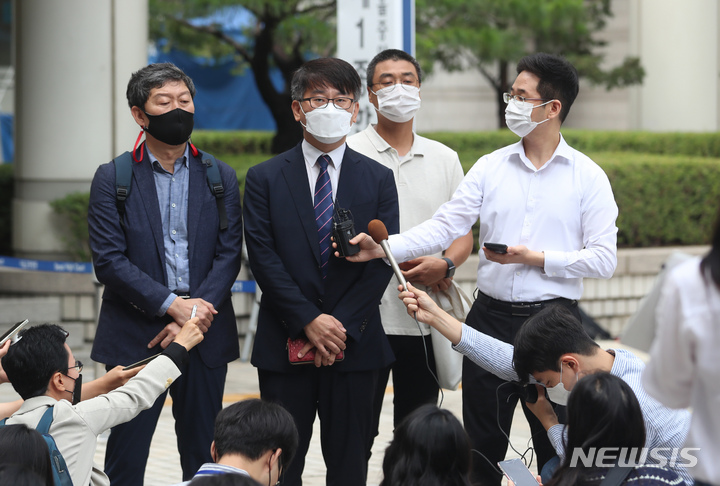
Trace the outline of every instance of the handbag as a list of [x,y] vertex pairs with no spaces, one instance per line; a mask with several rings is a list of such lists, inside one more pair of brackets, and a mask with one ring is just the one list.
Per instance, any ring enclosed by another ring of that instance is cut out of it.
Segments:
[[[438,381],[440,386],[445,389],[456,390],[462,378],[462,367],[463,355],[452,348],[452,343],[438,331],[431,327],[430,331],[434,354]],[[446,290],[438,292],[432,292],[428,294],[438,306],[460,322],[465,322],[466,317],[472,306],[472,301],[453,279],[450,287]]]

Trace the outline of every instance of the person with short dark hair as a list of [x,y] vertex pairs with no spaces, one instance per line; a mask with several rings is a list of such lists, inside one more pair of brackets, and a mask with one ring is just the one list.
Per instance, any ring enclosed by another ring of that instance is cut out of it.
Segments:
[[25,401],[18,411],[6,420],[8,425],[21,424],[35,428],[49,407],[53,407],[53,419],[49,431],[66,463],[72,482],[77,485],[106,486],[111,483],[105,473],[93,464],[98,436],[112,427],[130,420],[143,410],[149,408],[155,401],[181,374],[181,368],[187,363],[189,351],[202,341],[204,335],[197,326],[198,318],[187,321],[167,348],[124,385],[106,394],[80,402],[82,386],[82,363],[77,361],[66,342],[67,332],[57,325],[44,324],[25,329],[2,359],[2,365],[12,385]]
[[410,486],[471,486],[470,477],[471,453],[469,439],[461,423],[450,411],[438,408],[435,404],[426,404],[415,409],[395,428],[392,440],[386,450],[383,460],[383,478],[379,486],[393,486],[397,485]]
[[681,409],[689,406],[692,410],[693,418],[685,447],[696,448],[698,462],[691,472],[698,485],[720,485],[720,463],[717,459],[720,454],[720,409],[717,404],[720,393],[720,361],[717,356],[720,345],[720,211],[711,241],[711,250],[703,258],[693,258],[671,269],[665,280],[655,315],[656,325],[656,334],[650,350],[650,361],[643,376],[643,383],[649,394],[668,407]]
[[[426,294],[410,285],[410,290],[401,292],[399,296],[406,306],[409,314],[417,313],[417,317],[435,328],[452,342],[455,350],[460,352],[477,365],[505,382],[539,384],[545,388],[550,401],[564,406],[580,377],[599,372],[607,372],[620,378],[628,384],[639,401],[647,433],[645,446],[664,458],[671,468],[690,485],[693,481],[683,462],[671,460],[683,445],[690,425],[690,413],[686,410],[671,410],[647,394],[640,381],[645,365],[639,358],[629,351],[615,348],[605,350],[591,340],[574,314],[563,306],[546,307],[528,319],[517,332],[513,346],[458,321],[438,307]],[[569,427],[560,424],[551,404],[546,399],[525,404],[539,420],[561,461],[569,452],[564,448]],[[543,472],[543,479],[547,479],[551,473],[549,466]],[[662,461],[650,455],[649,462]]]
[[202,476],[194,478],[189,484],[192,486],[261,486],[263,485],[250,477],[245,475],[227,474],[225,475]]
[[[44,480],[46,486],[54,486],[53,471],[47,444],[42,435],[34,429],[22,424],[6,425],[0,428],[0,465],[16,465],[21,466],[35,473]],[[11,484],[8,482],[0,482],[0,484]]]
[[214,440],[211,446],[211,452],[214,462],[205,464],[200,468],[191,482],[186,482],[181,484],[194,484],[198,478],[221,475],[248,475],[260,483],[275,484],[282,478],[282,473],[289,467],[298,445],[298,433],[293,419],[289,412],[279,405],[259,399],[248,399],[233,404],[221,410],[216,419],[215,424]]
[[[369,100],[377,112],[377,123],[348,138],[348,146],[393,170],[397,186],[400,209],[400,231],[407,230],[431,217],[441,205],[451,199],[464,174],[458,155],[454,150],[438,142],[416,134],[412,128],[419,107],[422,70],[414,57],[401,50],[387,49],[376,55],[370,62],[367,69],[367,86]],[[393,395],[393,421],[395,428],[413,410],[422,404],[438,402],[439,385],[435,377],[437,373],[429,327],[423,323],[417,324],[407,317],[404,306],[397,299],[396,285],[393,278],[385,291],[380,309],[383,326],[396,358],[394,363],[380,372],[375,394],[374,423],[374,437],[378,434],[381,411],[389,376],[392,371]],[[473,248],[472,231],[453,242],[445,252],[419,257],[403,264],[402,268],[406,280],[437,295],[451,288],[455,269],[465,262]],[[367,449],[372,448],[372,440]]]
[[[241,205],[236,170],[197,148],[189,141],[195,124],[194,83],[182,70],[170,63],[153,63],[131,74],[126,93],[131,115],[141,130],[133,149],[98,167],[92,182],[88,215],[88,227],[95,274],[104,287],[102,302],[91,357],[108,368],[120,364],[129,364],[156,354],[166,348],[196,306],[200,329],[205,333],[205,341],[190,353],[190,363],[182,377],[169,388],[178,439],[177,444],[184,479],[190,479],[202,464],[211,460],[209,451],[215,417],[221,408],[228,363],[239,357],[236,318],[231,299],[231,289],[240,271],[242,239]],[[131,421],[113,429],[108,439],[105,458],[105,470],[115,486],[142,485],[151,441],[165,400],[164,395],[149,409]],[[119,166],[130,172],[125,181]],[[145,141],[138,145],[144,133]]]
[[[598,465],[599,450],[605,449],[600,462],[630,467],[635,465],[620,484],[657,486],[668,485],[681,486],[686,484],[676,473],[666,468],[642,464],[643,449],[647,441],[642,409],[631,387],[619,377],[606,372],[597,372],[581,378],[574,387],[567,406],[567,438],[565,443],[566,457],[545,486],[599,486],[612,468]],[[591,458],[592,464],[586,465],[585,460],[578,458]],[[538,400],[546,400],[541,393]]]
[[[391,234],[398,231],[398,201],[392,171],[347,147],[345,139],[357,117],[361,82],[356,70],[346,61],[329,57],[309,61],[296,71],[291,82],[292,108],[296,120],[303,126],[303,141],[294,148],[247,170],[243,212],[250,268],[263,292],[251,362],[258,370],[261,398],[280,404],[291,413],[299,431],[299,444],[296,456],[284,474],[284,485],[299,486],[316,415],[320,421],[322,451],[327,468],[326,485],[365,485],[367,473],[367,445],[370,436],[374,387],[380,370],[395,359],[380,322],[379,302],[393,271],[381,261],[358,265],[331,256],[330,238],[333,223],[352,219],[356,231],[367,231],[370,220],[381,219]],[[290,356],[289,341],[302,338],[300,349]],[[290,363],[304,358],[313,350],[314,360],[296,364]],[[344,359],[335,361],[341,351]]]
[[[466,321],[472,327],[508,343],[513,341],[515,333],[527,317],[552,304],[563,304],[578,316],[577,300],[581,297],[583,277],[611,278],[617,264],[617,207],[607,175],[590,158],[569,146],[561,134],[561,127],[579,91],[577,71],[565,58],[538,52],[521,59],[510,92],[504,94],[506,124],[521,140],[480,158],[468,172],[450,200],[438,209],[432,218],[399,235],[389,235],[388,244],[397,262],[402,262],[445,249],[457,238],[465,235],[479,219],[479,245],[482,249],[477,272],[478,294]],[[499,486],[502,476],[493,465],[506,456],[507,440],[520,391],[517,386],[509,385],[466,359],[462,365],[463,422],[474,447],[487,455],[490,464],[479,456],[473,458],[473,481]],[[542,426],[523,404],[523,411],[530,426],[539,467],[552,458],[554,452]],[[384,251],[366,234],[352,240],[365,250],[348,258],[354,262],[384,257]]]

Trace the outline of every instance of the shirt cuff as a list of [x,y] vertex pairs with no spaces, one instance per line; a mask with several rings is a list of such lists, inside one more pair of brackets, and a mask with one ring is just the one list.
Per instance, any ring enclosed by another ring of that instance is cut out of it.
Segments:
[[544,250],[544,271],[547,277],[562,278],[566,277],[566,273],[565,269],[568,264],[565,257],[565,253],[560,251],[550,251]]
[[403,262],[407,259],[408,253],[408,248],[400,234],[396,234],[388,236],[388,244],[392,253],[394,257],[398,263]]
[[548,437],[556,452],[560,456],[561,460],[564,458],[563,433],[566,425],[560,424],[556,424],[551,427],[547,432]]
[[164,355],[169,357],[178,368],[178,369],[182,369],[181,367],[188,362],[189,354],[185,347],[173,341],[162,353]]
[[161,317],[165,315],[167,311],[173,302],[178,296],[174,293],[171,292],[167,298],[165,300],[156,314],[157,317]]

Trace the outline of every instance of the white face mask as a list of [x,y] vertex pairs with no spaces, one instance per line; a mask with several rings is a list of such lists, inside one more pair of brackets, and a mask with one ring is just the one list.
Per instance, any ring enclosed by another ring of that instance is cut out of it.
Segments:
[[[553,402],[557,404],[562,406],[566,406],[570,393],[564,386],[562,379],[562,362],[561,364],[560,379],[559,383],[554,386],[550,388],[546,388],[547,394],[549,399]],[[577,380],[577,374],[576,377]]]
[[331,101],[325,108],[315,109],[307,113],[300,107],[306,118],[306,124],[302,124],[308,132],[318,141],[325,144],[332,144],[338,142],[349,133],[352,125],[352,113],[342,109],[336,108]]
[[413,86],[395,84],[391,86],[383,88],[373,93],[377,96],[378,102],[378,106],[377,110],[385,117],[394,122],[399,123],[403,123],[412,119],[422,104],[419,94],[420,88]]
[[548,101],[539,105],[534,105],[528,102],[521,102],[514,99],[510,99],[505,110],[505,117],[507,126],[510,130],[521,138],[526,136],[534,130],[536,126],[549,120],[549,118],[540,122],[534,122],[531,117],[533,109],[539,107],[546,105],[552,101]]

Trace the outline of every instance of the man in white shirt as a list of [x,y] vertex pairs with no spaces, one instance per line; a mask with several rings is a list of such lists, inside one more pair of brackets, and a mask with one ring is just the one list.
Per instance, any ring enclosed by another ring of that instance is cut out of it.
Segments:
[[[211,452],[214,462],[203,464],[193,478],[230,474],[237,474],[249,476],[262,484],[276,484],[291,462],[298,444],[298,433],[292,415],[279,405],[259,399],[249,399],[234,403],[220,411],[215,421],[214,438],[211,447]],[[190,484],[191,480],[178,484],[178,486]]]
[[[367,69],[368,98],[377,111],[378,123],[346,139],[349,147],[393,170],[398,192],[400,215],[400,231],[405,231],[430,218],[441,205],[449,200],[463,177],[463,170],[456,152],[443,144],[417,135],[413,130],[415,115],[420,107],[420,91],[422,71],[415,58],[401,50],[389,49],[378,53],[369,63]],[[439,386],[435,378],[436,370],[429,325],[417,325],[407,314],[403,305],[397,298],[397,282],[392,278],[383,296],[380,308],[382,323],[396,359],[394,363],[380,371],[375,393],[373,439],[377,435],[384,394],[391,370],[393,374],[395,428],[411,412],[420,405],[437,402]],[[456,268],[466,260],[472,250],[473,243],[472,232],[468,233],[453,242],[445,252],[416,258],[403,264],[405,279],[422,289],[436,292],[448,289]]]
[[[517,66],[518,75],[505,99],[507,125],[523,140],[482,157],[467,174],[450,201],[443,205],[431,219],[402,234],[390,236],[388,243],[395,258],[402,261],[443,249],[480,219],[480,242],[484,255],[478,266],[478,296],[467,319],[467,325],[510,344],[525,319],[550,304],[566,305],[578,318],[577,299],[581,298],[583,277],[610,278],[616,267],[616,220],[618,211],[607,176],[591,159],[568,146],[560,133],[560,128],[578,92],[578,76],[574,66],[558,56],[539,53],[522,59]],[[503,384],[503,380],[465,360],[463,367],[463,420],[474,447],[484,453],[492,464],[474,455],[474,481],[500,485],[501,476],[492,466],[506,455],[507,441],[497,424],[508,434],[518,397],[517,390]],[[543,427],[524,406],[532,431],[539,468],[555,454]],[[358,262],[385,256],[382,250],[368,235],[359,235],[352,243],[360,243],[363,252],[348,259]],[[492,252],[484,245],[489,242],[508,245],[506,253]]]

